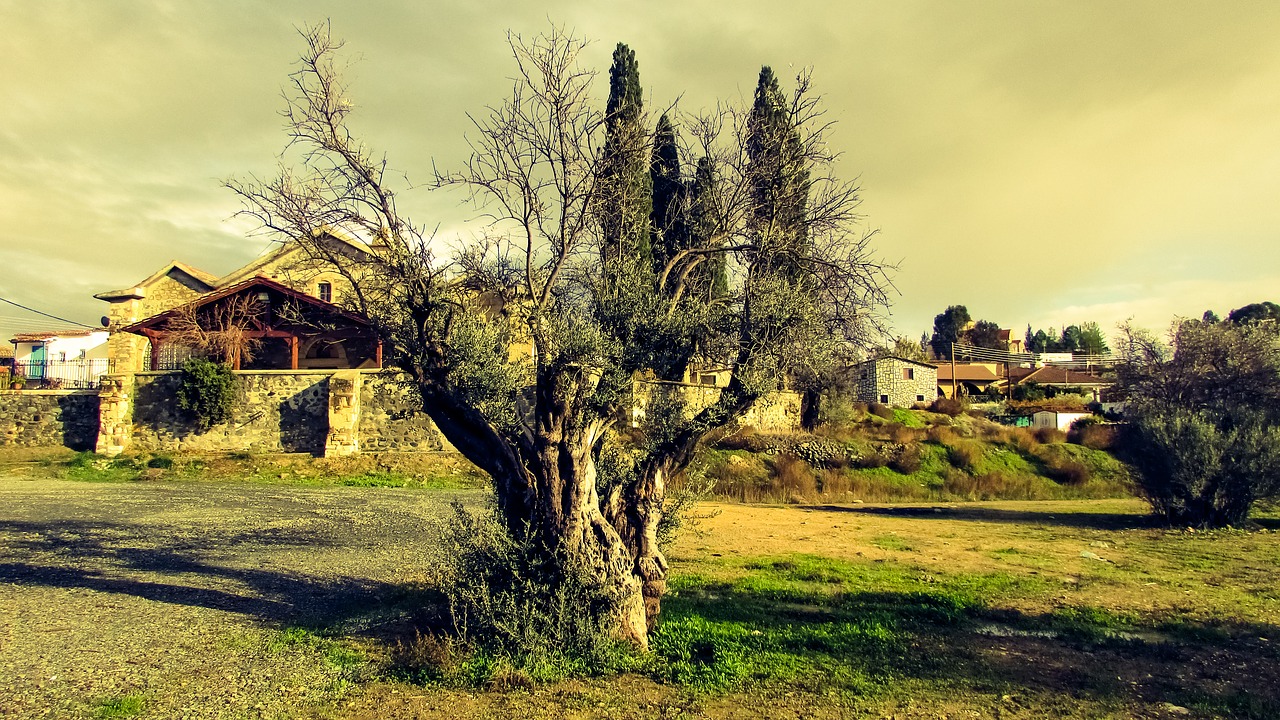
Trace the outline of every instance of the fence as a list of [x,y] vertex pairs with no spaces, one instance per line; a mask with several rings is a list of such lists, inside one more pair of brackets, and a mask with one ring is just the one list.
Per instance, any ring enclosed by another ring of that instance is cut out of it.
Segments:
[[93,389],[98,387],[101,377],[110,371],[110,361],[104,358],[64,361],[20,361],[14,363],[12,381],[16,382],[23,377],[26,387],[46,389]]

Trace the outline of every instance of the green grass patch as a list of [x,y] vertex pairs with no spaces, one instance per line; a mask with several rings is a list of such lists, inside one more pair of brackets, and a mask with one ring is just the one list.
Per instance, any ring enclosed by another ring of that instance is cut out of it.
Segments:
[[128,718],[135,717],[141,714],[146,706],[145,697],[138,694],[132,694],[102,699],[94,704],[94,717],[103,719],[112,718]]
[[896,535],[891,534],[878,536],[871,540],[871,544],[881,549],[893,551],[911,551],[915,549],[902,538]]

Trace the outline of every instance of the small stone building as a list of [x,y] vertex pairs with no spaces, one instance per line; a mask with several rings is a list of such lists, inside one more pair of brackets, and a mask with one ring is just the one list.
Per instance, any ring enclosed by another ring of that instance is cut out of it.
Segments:
[[854,366],[858,402],[877,403],[899,407],[908,407],[919,402],[931,402],[937,398],[937,368],[927,363],[894,356],[887,356],[860,363]]

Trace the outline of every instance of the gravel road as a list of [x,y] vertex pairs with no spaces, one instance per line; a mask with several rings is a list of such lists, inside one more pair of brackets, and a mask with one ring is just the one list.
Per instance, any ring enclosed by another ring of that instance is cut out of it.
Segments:
[[342,673],[314,643],[281,642],[281,628],[349,626],[395,597],[420,576],[430,547],[433,525],[454,498],[476,503],[482,492],[180,482],[96,484],[0,476],[0,718],[91,718],[106,712],[107,703],[124,697],[141,700],[141,718],[273,718],[326,713],[340,703],[347,688]]

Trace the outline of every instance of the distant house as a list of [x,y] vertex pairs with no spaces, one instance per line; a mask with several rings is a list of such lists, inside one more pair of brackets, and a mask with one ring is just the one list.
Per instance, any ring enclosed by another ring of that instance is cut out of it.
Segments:
[[918,402],[931,402],[937,398],[938,369],[931,364],[894,356],[886,356],[854,365],[858,402],[877,403],[899,407],[908,407]]
[[1037,412],[1032,415],[1032,428],[1054,428],[1065,432],[1070,428],[1071,424],[1080,419],[1093,416],[1088,412],[1070,412],[1046,410]]
[[1087,393],[1091,393],[1096,401],[1099,397],[1101,391],[1113,385],[1114,382],[1093,374],[1050,365],[1037,368],[1011,368],[1010,379],[1015,386],[1032,383],[1042,386],[1060,389],[1073,389],[1078,388]]
[[986,394],[992,386],[996,386],[1004,381],[999,372],[999,365],[995,363],[956,363],[940,362],[936,367],[937,395],[948,398],[954,398],[958,389],[961,395],[975,395]]
[[40,387],[85,388],[96,386],[99,378],[108,371],[107,341],[109,333],[105,330],[91,330],[85,329],[22,333],[13,337],[13,373],[15,377],[24,377],[29,384]]

